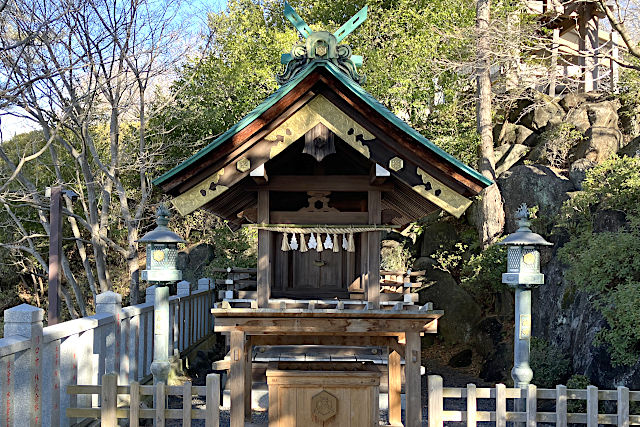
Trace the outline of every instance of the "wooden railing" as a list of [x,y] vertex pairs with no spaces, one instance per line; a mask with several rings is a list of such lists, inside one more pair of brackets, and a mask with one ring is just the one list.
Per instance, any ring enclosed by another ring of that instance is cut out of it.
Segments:
[[[640,402],[640,391],[630,391],[625,387],[619,387],[615,390],[600,390],[594,386],[590,386],[585,389],[568,389],[562,384],[553,389],[539,389],[534,385],[529,385],[528,389],[507,388],[502,384],[498,384],[493,388],[480,388],[470,383],[466,388],[443,387],[442,377],[432,374],[428,379],[428,427],[442,427],[446,421],[465,422],[467,426],[476,426],[478,422],[492,422],[497,427],[505,427],[507,422],[525,422],[528,427],[534,427],[538,422],[553,423],[557,426],[566,426],[570,423],[585,424],[589,427],[596,427],[600,424],[609,424],[621,426],[640,425],[640,415],[630,415],[630,402]],[[466,400],[466,410],[445,410],[445,400]],[[615,402],[616,413],[599,414],[599,402]],[[524,400],[523,411],[507,411],[507,402],[511,399]],[[569,412],[572,400],[586,401],[584,412]],[[477,399],[489,399],[493,401],[487,406],[496,410],[478,410]],[[538,406],[541,401],[551,401],[551,406],[555,408],[553,412],[538,411]]]
[[[182,386],[166,386],[163,382],[155,385],[141,385],[137,381],[126,386],[118,385],[118,374],[112,373],[103,375],[101,385],[71,385],[67,387],[67,394],[74,397],[92,395],[100,396],[100,405],[89,405],[85,407],[74,407],[66,409],[66,415],[71,420],[100,419],[101,427],[118,427],[118,419],[128,419],[130,427],[139,427],[141,419],[153,419],[155,427],[164,427],[166,420],[172,419],[182,420],[182,426],[190,426],[192,420],[205,420],[206,427],[219,427],[220,387],[220,378],[218,374],[208,374],[206,378],[206,386],[192,386],[191,382],[187,382]],[[192,409],[192,396],[205,396],[205,409]],[[182,408],[167,408],[167,401],[170,396],[180,396],[182,400]],[[153,399],[155,407],[140,408],[141,400],[146,398],[150,403]],[[118,395],[123,403],[129,402],[127,406],[120,404]],[[89,403],[94,399],[88,399]]]
[[[216,286],[219,290],[218,295],[219,300],[233,300],[244,301],[257,300],[256,285],[256,268],[243,268],[231,267],[229,268],[221,268],[211,269],[212,272],[226,275],[226,279],[215,279]],[[400,294],[393,298],[389,298],[381,297],[382,301],[402,301],[406,303],[414,303],[418,301],[418,297],[417,290],[423,286],[426,271],[400,271],[380,270],[380,276],[381,294]]]

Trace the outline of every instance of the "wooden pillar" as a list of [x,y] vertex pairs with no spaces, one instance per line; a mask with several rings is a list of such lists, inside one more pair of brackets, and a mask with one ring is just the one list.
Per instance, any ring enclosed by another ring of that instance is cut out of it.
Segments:
[[579,48],[580,52],[579,63],[583,77],[580,86],[583,92],[591,92],[597,90],[597,81],[599,74],[598,60],[597,53],[599,45],[599,38],[598,33],[599,23],[598,18],[594,13],[594,4],[582,3],[578,10],[579,15],[578,19],[579,35]]
[[51,188],[50,201],[50,233],[49,256],[49,271],[48,275],[49,279],[48,296],[48,325],[54,325],[58,323],[60,314],[59,294],[59,290],[61,278],[62,236],[62,186],[56,186]]
[[[368,232],[367,246],[366,250],[368,255],[368,265],[366,287],[367,299],[371,304],[371,308],[375,309],[379,309],[380,291],[380,244],[381,238],[380,231]],[[368,212],[370,224],[381,224],[381,192],[378,190],[372,190],[368,192]]]
[[245,373],[244,382],[244,405],[245,421],[251,421],[252,405],[252,352],[251,337],[247,335],[245,345],[245,362],[244,375]]
[[230,341],[230,354],[231,360],[230,365],[229,378],[231,399],[230,418],[230,427],[244,427],[245,423],[245,366],[246,362],[245,349],[245,333],[242,331],[232,331]]
[[418,331],[406,331],[405,362],[405,382],[406,404],[406,427],[420,427],[422,418],[421,391],[421,345],[420,336]]
[[611,47],[610,56],[611,54],[610,67],[611,72],[610,83],[610,88],[612,93],[618,93],[619,75],[619,71],[620,65],[616,61],[619,57],[619,44],[620,42],[618,33],[612,30],[610,33]]
[[[272,233],[267,230],[258,230],[258,237],[257,284],[258,308],[267,308],[271,289],[271,276],[270,257],[272,242]],[[258,192],[257,223],[269,223],[269,190],[259,190]]]
[[554,98],[556,94],[557,72],[559,42],[560,28],[554,28],[553,31],[552,47],[552,51],[550,71],[549,90],[548,94]]
[[389,347],[388,358],[388,409],[389,423],[392,425],[401,425],[401,358],[398,352],[390,348]]

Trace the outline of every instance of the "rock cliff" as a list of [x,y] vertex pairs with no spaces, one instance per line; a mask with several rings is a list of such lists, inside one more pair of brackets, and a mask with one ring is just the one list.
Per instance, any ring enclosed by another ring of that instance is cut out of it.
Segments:
[[[557,378],[562,383],[570,374],[584,374],[595,386],[611,388],[620,385],[640,390],[640,361],[633,366],[613,367],[606,346],[594,346],[594,337],[606,324],[586,293],[578,291],[564,277],[566,269],[557,254],[568,238],[561,233],[550,233],[563,203],[581,191],[586,172],[614,154],[640,157],[640,137],[634,134],[633,121],[619,119],[620,102],[614,98],[593,94],[570,94],[559,100],[537,94],[532,101],[521,103],[516,111],[510,112],[508,121],[494,128],[497,174],[497,182],[503,197],[507,218],[505,234],[515,231],[514,212],[522,202],[538,207],[536,230],[554,243],[554,247],[543,252],[543,271],[547,283],[533,291],[533,333],[568,356],[570,368],[566,378]],[[433,285],[421,292],[421,300],[433,301],[436,307],[446,310],[440,325],[440,342],[452,348],[452,367],[462,359],[461,349],[469,349],[482,360],[478,374],[485,381],[508,381],[512,357],[513,318],[512,293],[508,290],[496,288],[493,299],[489,300],[464,284],[454,273],[438,269],[438,259],[454,253],[454,243],[464,241],[460,236],[468,223],[432,218],[424,223],[416,268],[426,268]],[[599,215],[595,231],[615,231],[626,222],[615,212],[602,211]],[[469,262],[469,254],[459,254],[461,265]]]

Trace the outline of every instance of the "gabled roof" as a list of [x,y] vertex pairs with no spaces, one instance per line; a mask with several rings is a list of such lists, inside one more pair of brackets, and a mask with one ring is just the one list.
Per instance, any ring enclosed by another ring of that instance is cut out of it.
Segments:
[[491,185],[492,181],[488,179],[478,172],[460,161],[433,143],[393,113],[360,86],[349,78],[330,62],[322,60],[316,60],[308,65],[304,70],[276,91],[242,119],[205,147],[179,165],[153,180],[154,185],[161,185],[187,168],[195,164],[201,159],[213,151],[224,142],[248,126],[287,94],[316,69],[322,67],[348,88],[360,99],[409,136],[423,145],[427,149],[453,166],[486,186]]
[[[244,190],[236,188],[246,182],[251,172],[264,165],[320,123],[370,162],[388,169],[396,185],[396,195],[389,194],[388,201],[399,205],[405,202],[402,219],[411,221],[439,207],[456,216],[460,216],[471,203],[472,198],[492,182],[434,144],[395,115],[331,62],[326,60],[314,60],[245,117],[215,140],[179,165],[152,181],[174,197],[173,204],[182,215],[204,207],[226,217],[232,217],[255,203],[255,194],[242,196]],[[231,204],[230,193],[237,195]]]

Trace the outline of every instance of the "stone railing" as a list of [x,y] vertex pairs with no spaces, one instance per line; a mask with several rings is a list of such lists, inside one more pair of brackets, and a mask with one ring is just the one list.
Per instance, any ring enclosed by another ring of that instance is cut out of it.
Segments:
[[[127,385],[134,381],[144,381],[150,378],[150,367],[153,357],[154,316],[153,287],[147,289],[146,303],[121,308],[121,296],[113,291],[97,295],[95,315],[43,327],[44,310],[25,304],[4,311],[4,338],[0,339],[0,426],[42,425],[47,426],[66,426],[71,425],[65,414],[68,407],[97,405],[98,396],[70,396],[65,392],[68,384],[99,385],[104,374],[114,372],[118,374],[118,384]],[[213,319],[209,311],[213,305],[215,289],[210,279],[200,279],[194,291],[188,282],[178,282],[177,295],[169,297],[170,325],[169,356],[185,353],[209,335],[213,328]]]

